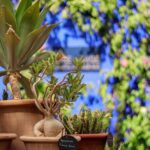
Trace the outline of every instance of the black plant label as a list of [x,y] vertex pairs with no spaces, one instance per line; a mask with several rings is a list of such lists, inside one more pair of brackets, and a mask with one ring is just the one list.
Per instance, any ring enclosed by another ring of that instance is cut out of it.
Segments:
[[107,139],[107,143],[109,147],[112,147],[113,145],[113,135],[110,133],[109,132]]
[[62,150],[77,150],[77,143],[78,143],[76,139],[72,136],[64,135],[66,136],[62,136],[59,140],[58,145],[59,143],[59,149]]

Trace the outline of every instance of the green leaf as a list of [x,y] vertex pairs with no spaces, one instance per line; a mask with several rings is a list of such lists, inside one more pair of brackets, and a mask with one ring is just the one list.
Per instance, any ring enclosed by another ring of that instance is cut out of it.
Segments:
[[28,68],[31,64],[35,63],[48,58],[49,57],[49,53],[47,52],[43,52],[35,56],[33,56],[29,59],[27,61],[23,67],[20,68],[23,69],[23,70]]
[[19,26],[21,20],[24,14],[28,7],[30,7],[32,3],[32,0],[21,0],[21,2],[20,2],[16,12],[16,18],[18,26]]
[[42,22],[43,22],[47,12],[48,12],[48,8],[43,8],[40,14],[40,16],[37,22],[36,27],[37,28],[41,26]]
[[8,69],[14,69],[12,68],[16,67],[17,63],[16,53],[16,49],[18,45],[20,40],[19,38],[16,34],[14,30],[10,27],[5,35],[5,42],[7,53],[7,58],[9,65],[10,68]]
[[0,77],[6,75],[7,73],[7,71],[0,71]]
[[0,6],[4,6],[8,8],[12,14],[13,13],[14,13],[13,5],[11,1],[12,0],[0,0]]
[[40,15],[39,6],[39,1],[37,1],[27,9],[24,14],[21,20],[19,28],[19,35],[22,37],[20,38],[25,38],[27,37],[25,36],[34,30]]
[[23,47],[24,49],[22,54],[20,54],[20,64],[22,64],[27,61],[27,59],[33,55],[37,50],[39,50],[44,43],[47,39],[49,35],[49,33],[53,28],[57,26],[57,24],[52,24],[54,25],[46,26],[46,25],[34,31],[27,36],[27,41],[25,42]]
[[31,84],[28,78],[25,77],[21,74],[20,73],[21,78],[19,78],[19,82],[21,83],[25,90],[28,97],[30,98],[34,98],[34,95],[31,88]]
[[14,16],[12,14],[8,8],[4,6],[0,6],[0,35],[2,38],[8,29],[9,27],[10,24],[15,31],[16,29],[16,24]]
[[1,57],[0,62],[3,64],[1,65],[7,69],[8,67],[8,62],[7,64],[8,60],[7,62],[7,56],[6,51],[7,51],[5,46],[4,43],[3,39],[1,37],[0,40],[0,55]]

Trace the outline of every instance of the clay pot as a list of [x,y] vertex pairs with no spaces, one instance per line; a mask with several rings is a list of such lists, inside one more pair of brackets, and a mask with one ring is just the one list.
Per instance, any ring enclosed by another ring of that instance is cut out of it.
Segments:
[[16,138],[16,134],[7,134],[3,133],[5,134],[0,134],[0,150],[10,150],[10,147],[12,140]]
[[99,134],[76,134],[81,137],[81,141],[79,141],[78,146],[78,150],[104,150],[108,134],[106,133],[103,133]]
[[19,137],[22,135],[33,135],[33,128],[34,124],[43,118],[42,114],[39,111],[36,107],[34,101],[35,100],[11,100],[7,101],[0,101],[0,133],[16,133],[18,137],[17,138],[12,142],[10,150],[25,150],[25,146],[24,146],[23,142],[20,141]]
[[23,136],[19,138],[24,142],[26,149],[27,150],[59,150],[58,143],[59,138],[58,140],[58,138],[50,137],[33,137]]

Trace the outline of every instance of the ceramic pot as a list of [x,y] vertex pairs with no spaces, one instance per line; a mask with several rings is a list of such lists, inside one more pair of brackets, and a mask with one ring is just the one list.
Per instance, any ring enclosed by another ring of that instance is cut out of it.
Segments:
[[4,134],[0,134],[0,150],[10,150],[10,148],[12,140],[16,138],[16,134],[8,134],[2,133]]
[[35,137],[23,136],[19,138],[24,142],[26,149],[27,150],[59,150],[58,143],[59,138],[58,140],[58,138],[50,137]]
[[105,148],[105,146],[108,135],[107,133],[102,133],[98,134],[78,134],[76,135],[81,137],[81,141],[79,141],[78,146],[78,150],[104,150]]
[[25,150],[25,146],[24,146],[23,142],[21,142],[19,138],[21,135],[33,135],[33,128],[34,124],[43,118],[42,114],[39,111],[36,107],[34,101],[35,100],[9,100],[5,101],[0,101],[0,133],[16,133],[18,137],[14,140],[13,139],[10,150]]

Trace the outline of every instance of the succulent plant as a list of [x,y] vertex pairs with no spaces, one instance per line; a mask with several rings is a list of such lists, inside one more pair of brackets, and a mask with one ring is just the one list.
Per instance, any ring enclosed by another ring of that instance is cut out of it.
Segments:
[[21,97],[20,92],[19,83],[21,83],[25,89],[28,96],[29,97],[33,97],[33,94],[31,89],[29,80],[20,72],[24,70],[28,69],[31,64],[35,62],[43,59],[48,56],[46,52],[42,52],[37,55],[34,55],[41,47],[49,36],[49,33],[56,25],[57,24],[49,25],[48,24],[41,26],[45,15],[47,11],[47,8],[43,8],[40,12],[39,3],[39,1],[32,2],[32,0],[21,0],[16,10],[13,6],[11,0],[0,0],[0,58],[1,58],[0,62],[0,66],[4,68],[4,69],[1,73],[0,71],[0,76],[5,76],[4,78],[4,82],[5,84],[10,83],[11,88],[14,99],[20,99]]
[[[44,119],[35,124],[34,129],[34,134],[37,136],[43,136],[41,135],[50,136],[57,136],[64,128],[63,124],[55,118],[60,113],[60,109],[69,106],[73,104],[73,103],[78,97],[82,89],[85,88],[85,84],[82,83],[83,76],[81,75],[80,70],[82,67],[83,63],[83,59],[79,58],[79,59],[75,58],[73,61],[74,66],[74,70],[69,72],[63,77],[61,81],[60,81],[55,77],[54,72],[54,71],[58,64],[58,62],[62,57],[63,59],[63,55],[62,53],[58,53],[50,52],[48,58],[44,60],[35,63],[30,67],[30,71],[32,75],[32,80],[31,80],[33,83],[32,90],[35,96],[35,103],[38,109],[42,112],[45,117]],[[44,81],[44,78],[46,78],[45,86],[44,93],[40,96],[37,89],[39,83]],[[41,103],[40,104],[40,100],[42,99]],[[54,134],[55,130],[57,132]]]
[[97,133],[106,132],[108,129],[109,125],[109,121],[111,117],[111,113],[106,111],[100,112],[102,111],[97,110],[93,112],[92,113],[90,109],[86,109],[88,110],[81,111],[78,115],[69,116],[61,114],[60,117],[68,134],[82,134]]

